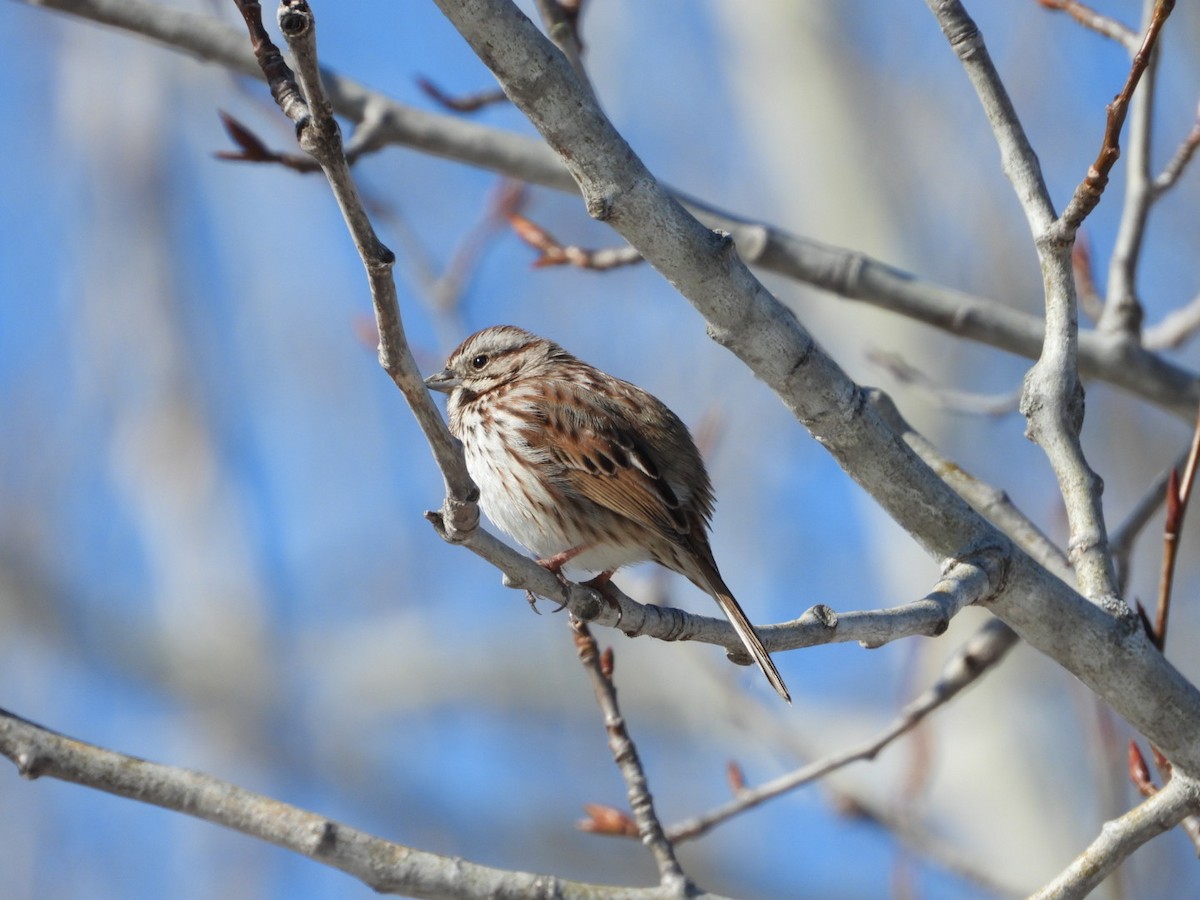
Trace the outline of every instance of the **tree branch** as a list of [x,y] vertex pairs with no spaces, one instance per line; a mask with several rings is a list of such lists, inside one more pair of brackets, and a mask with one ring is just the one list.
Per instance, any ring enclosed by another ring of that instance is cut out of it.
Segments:
[[590,215],[608,222],[693,304],[708,322],[710,335],[741,358],[893,518],[936,558],[965,559],[983,550],[1009,560],[990,608],[1033,645],[1054,658],[1097,691],[1186,771],[1200,771],[1200,692],[1167,663],[1147,639],[1135,614],[1126,612],[1115,615],[1086,601],[1012,546],[1006,537],[979,516],[913,454],[866,402],[866,396],[818,346],[791,313],[750,274],[727,237],[712,234],[689,215],[653,177],[571,75],[564,59],[511,3],[500,0],[439,0],[439,5],[550,145],[558,149],[579,185]]
[[717,825],[764,802],[817,780],[854,762],[872,760],[887,746],[916,727],[924,718],[947,703],[1000,662],[1020,638],[1000,620],[992,619],[962,645],[948,661],[937,681],[905,707],[893,721],[877,735],[858,745],[831,755],[757,787],[739,791],[733,800],[709,812],[678,823],[668,830],[668,836],[675,842],[690,840],[701,836]]
[[602,654],[586,623],[573,617],[571,621],[577,653],[592,682],[598,705],[603,713],[611,752],[625,782],[630,804],[641,840],[651,851],[659,870],[661,887],[680,896],[690,896],[694,888],[678,861],[672,842],[665,833],[656,813],[643,767],[618,705],[616,689],[612,680],[613,658],[611,650]]
[[1105,823],[1098,838],[1062,873],[1032,896],[1031,900],[1072,900],[1085,897],[1134,851],[1153,838],[1171,829],[1188,815],[1200,809],[1200,784],[1177,773],[1164,787],[1144,802],[1119,818]]
[[[834,247],[718,209],[676,192],[676,197],[709,227],[730,232],[744,261],[848,299],[887,309],[954,334],[1034,359],[1040,351],[1044,326],[1039,318],[979,297],[922,280],[856,251]],[[555,153],[541,142],[455,118],[406,107],[325,68],[322,77],[336,112],[359,125],[349,144],[356,156],[391,144],[409,147],[559,190],[577,192],[577,186]],[[263,77],[240,34],[215,20],[140,0],[23,0],[123,29],[250,76]],[[1200,379],[1139,346],[1091,331],[1079,335],[1079,365],[1083,376],[1102,378],[1190,421],[1200,397]]]
[[[926,0],[955,53],[959,57],[989,119],[1001,156],[1002,164],[1029,223],[1043,274],[1046,310],[1046,331],[1040,356],[1027,374],[1020,408],[1028,420],[1027,435],[1043,448],[1058,480],[1066,508],[1071,533],[1069,553],[1081,591],[1093,601],[1119,615],[1124,604],[1117,593],[1115,571],[1109,550],[1101,500],[1102,482],[1086,461],[1079,438],[1083,420],[1083,388],[1079,379],[1077,309],[1071,245],[1081,217],[1068,228],[1057,218],[1037,159],[976,26],[958,0]],[[1101,181],[1089,182],[1096,191],[1104,189]]]
[[10,759],[25,778],[51,777],[175,811],[260,839],[350,874],[377,892],[415,897],[481,896],[519,900],[534,897],[592,898],[602,889],[606,896],[664,900],[678,896],[659,887],[645,889],[606,887],[559,879],[553,876],[502,870],[415,849],[378,838],[344,824],[236,786],[200,772],[150,762],[66,737],[0,708],[0,754]]

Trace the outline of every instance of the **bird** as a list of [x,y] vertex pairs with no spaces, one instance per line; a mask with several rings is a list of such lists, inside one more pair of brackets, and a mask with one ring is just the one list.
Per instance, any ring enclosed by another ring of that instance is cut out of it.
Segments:
[[761,639],[720,574],[710,546],[708,530],[714,507],[714,492],[700,453],[684,422],[654,395],[578,359],[554,342],[512,325],[497,325],[471,334],[450,354],[443,370],[424,379],[428,388],[446,394],[450,431],[462,442],[467,470],[479,488],[481,509],[496,526],[535,555],[540,564],[559,575],[565,566],[601,573],[589,583],[601,587],[621,567],[649,560],[683,575],[715,599],[756,664],[779,695],[790,703],[790,694]]

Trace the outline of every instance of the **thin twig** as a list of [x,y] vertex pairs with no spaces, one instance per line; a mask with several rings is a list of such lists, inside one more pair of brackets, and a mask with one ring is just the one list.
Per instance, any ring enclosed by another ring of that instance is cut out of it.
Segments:
[[1160,196],[1175,185],[1200,145],[1200,114],[1198,119],[1189,133],[1180,145],[1162,172],[1155,178],[1153,186],[1156,197]]
[[1198,463],[1200,459],[1200,414],[1197,421],[1182,478],[1173,468],[1170,473],[1166,493],[1167,514],[1164,529],[1164,547],[1153,638],[1160,651],[1165,649],[1168,622],[1180,534],[1194,483]]
[[936,382],[929,376],[909,363],[900,354],[869,347],[865,353],[866,359],[881,368],[899,382],[920,390],[943,408],[956,413],[996,417],[1008,415],[1017,411],[1020,398],[1020,388],[1010,392],[999,394],[985,394],[950,388]]
[[507,97],[502,90],[496,89],[459,96],[450,95],[429,79],[419,76],[416,80],[418,86],[424,93],[443,107],[458,113],[474,112],[491,105],[507,102]]
[[906,706],[886,728],[867,741],[809,764],[755,788],[739,791],[731,801],[709,812],[684,821],[668,829],[668,836],[675,842],[693,839],[735,816],[776,797],[801,787],[855,762],[873,759],[888,745],[917,726],[927,716],[947,703],[1001,661],[1020,638],[1002,621],[993,619],[987,623],[950,658],[936,682]]
[[1163,470],[1143,493],[1142,497],[1113,533],[1110,545],[1118,571],[1119,587],[1124,597],[1125,587],[1129,578],[1129,563],[1134,543],[1146,525],[1165,500],[1168,482],[1173,472],[1185,464],[1188,455],[1186,450],[1174,464]]
[[508,218],[513,230],[522,241],[540,252],[533,264],[537,268],[564,265],[571,265],[579,268],[595,270],[605,270],[645,262],[640,253],[627,245],[623,247],[591,250],[572,245],[563,245],[549,232],[529,219],[519,214],[512,214]]
[[1098,203],[1108,182],[1109,173],[1120,155],[1119,138],[1133,93],[1151,61],[1153,52],[1163,25],[1174,8],[1175,0],[1155,0],[1155,6],[1138,48],[1133,55],[1133,61],[1124,86],[1107,108],[1106,122],[1100,151],[1085,177],[1076,189],[1060,219],[1065,234],[1073,234]]
[[1132,54],[1137,48],[1137,33],[1125,24],[1098,12],[1077,0],[1037,0],[1039,4],[1048,9],[1065,12],[1083,26],[1120,43]]
[[663,888],[683,896],[691,892],[692,886],[678,861],[672,842],[666,835],[656,813],[643,767],[617,702],[617,693],[612,678],[613,658],[611,650],[601,654],[586,622],[572,616],[570,621],[577,653],[592,682],[597,702],[603,714],[610,748],[626,785],[630,806],[642,841],[651,852],[659,869],[660,883]]
[[230,138],[240,149],[236,151],[216,151],[215,157],[226,161],[277,164],[301,173],[320,171],[320,166],[311,156],[299,154],[290,154],[271,150],[262,139],[246,125],[227,113],[219,112],[223,127]]
[[[1151,137],[1155,96],[1158,53],[1151,48],[1148,54],[1140,85],[1130,102],[1130,117],[1124,200],[1119,226],[1109,264],[1106,305],[1097,326],[1102,331],[1123,334],[1133,340],[1140,340],[1144,312],[1137,289],[1137,273],[1150,210],[1155,198],[1151,177]],[[1157,0],[1144,0],[1144,20],[1152,21],[1158,6]]]

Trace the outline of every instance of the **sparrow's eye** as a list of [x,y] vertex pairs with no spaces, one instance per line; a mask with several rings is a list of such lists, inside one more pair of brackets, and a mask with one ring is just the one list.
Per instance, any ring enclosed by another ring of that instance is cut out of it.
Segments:
[[480,370],[484,368],[489,361],[489,357],[485,354],[479,354],[471,360],[471,365],[473,369]]

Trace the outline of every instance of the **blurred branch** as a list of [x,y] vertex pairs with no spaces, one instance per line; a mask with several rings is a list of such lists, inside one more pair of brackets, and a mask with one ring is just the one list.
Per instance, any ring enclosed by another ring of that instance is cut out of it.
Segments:
[[1176,774],[1162,789],[1120,818],[1105,823],[1095,841],[1065,870],[1032,896],[1032,900],[1065,900],[1085,897],[1134,851],[1153,838],[1172,828],[1188,815],[1200,809],[1200,785],[1188,778]]
[[1164,470],[1144,492],[1139,501],[1113,533],[1111,544],[1114,560],[1117,565],[1120,586],[1123,596],[1129,575],[1129,560],[1135,541],[1151,518],[1165,500],[1168,482],[1173,472],[1185,463],[1187,456],[1186,451],[1173,465]]
[[868,347],[866,354],[866,359],[889,374],[897,381],[920,390],[940,406],[950,411],[969,415],[1002,416],[1017,411],[1021,390],[1000,394],[985,394],[960,390],[936,383],[933,379],[909,363],[899,354]]
[[1166,491],[1166,520],[1164,528],[1164,547],[1153,638],[1160,651],[1165,649],[1169,614],[1179,543],[1179,538],[1195,480],[1197,466],[1200,462],[1200,417],[1199,415],[1182,476],[1174,469],[1170,471]]
[[947,703],[999,663],[1020,638],[1000,620],[992,619],[963,644],[947,662],[936,682],[906,706],[892,723],[874,737],[853,747],[809,764],[758,787],[738,789],[733,800],[705,814],[684,821],[668,829],[668,836],[676,842],[697,838],[716,826],[771,799],[801,787],[855,762],[874,759],[884,748],[916,727],[923,719]]
[[[487,897],[521,899],[536,896],[591,898],[600,890],[617,890],[548,876],[497,869],[396,844],[319,815],[236,786],[200,772],[150,762],[67,737],[0,709],[0,754],[10,759],[25,778],[51,777],[189,815],[268,842],[347,873],[378,892],[415,897]],[[658,888],[620,888],[624,895],[652,899],[678,896]]]
[[[1129,101],[1130,119],[1124,202],[1110,263],[1106,304],[1098,324],[1099,330],[1122,332],[1134,340],[1140,339],[1144,311],[1137,290],[1136,279],[1150,208],[1156,198],[1151,175],[1151,134],[1158,54],[1151,46],[1147,53],[1140,88]],[[1143,0],[1148,29],[1156,21],[1160,7],[1157,0]],[[1114,113],[1110,105],[1110,120]],[[1115,134],[1112,139],[1115,153]],[[1135,69],[1138,59],[1135,53]]]
[[1156,196],[1160,196],[1175,185],[1200,145],[1200,116],[1192,129],[1177,150],[1162,172],[1155,178],[1153,186]]
[[525,243],[540,253],[534,264],[535,268],[563,265],[570,265],[584,269],[605,270],[643,262],[642,256],[629,246],[599,250],[589,250],[572,245],[563,245],[547,231],[524,216],[514,214],[509,216],[509,221],[516,235]]
[[1085,231],[1078,231],[1072,251],[1072,265],[1075,278],[1077,295],[1080,307],[1093,322],[1098,322],[1103,312],[1103,303],[1095,283],[1090,243]]
[[1179,347],[1195,335],[1200,328],[1200,295],[1196,296],[1192,301],[1166,315],[1160,323],[1144,330],[1142,342],[1147,349],[1157,350],[1174,349]]
[[451,111],[461,113],[477,111],[487,106],[507,102],[507,98],[503,91],[498,89],[460,96],[452,96],[445,92],[429,79],[422,77],[418,77],[417,82],[418,87],[428,96],[442,106]]
[[1137,33],[1126,25],[1108,16],[1102,14],[1077,0],[1036,0],[1045,8],[1065,12],[1082,25],[1121,44],[1131,53],[1137,49]]
[[644,770],[619,708],[615,686],[612,680],[613,656],[611,648],[602,654],[586,623],[573,617],[571,621],[577,653],[590,678],[598,704],[603,714],[611,752],[626,784],[630,805],[642,843],[648,847],[658,866],[661,887],[680,896],[689,896],[694,888],[679,864],[672,842],[665,833],[655,811]]
[[[710,227],[731,233],[741,257],[749,263],[843,297],[886,309],[954,334],[1030,358],[1038,356],[1044,327],[1040,318],[919,278],[853,250],[826,245],[675,193],[676,198]],[[541,141],[403,105],[326,69],[322,76],[337,114],[369,127],[369,140],[352,139],[353,149],[360,154],[389,145],[406,146],[563,191],[578,192],[578,187],[558,156]],[[39,0],[37,4],[122,29],[259,79],[263,76],[239,33],[216,20],[141,0]],[[1094,332],[1079,336],[1079,363],[1082,376],[1101,378],[1190,420],[1200,399],[1200,382],[1195,375],[1136,345]]]

